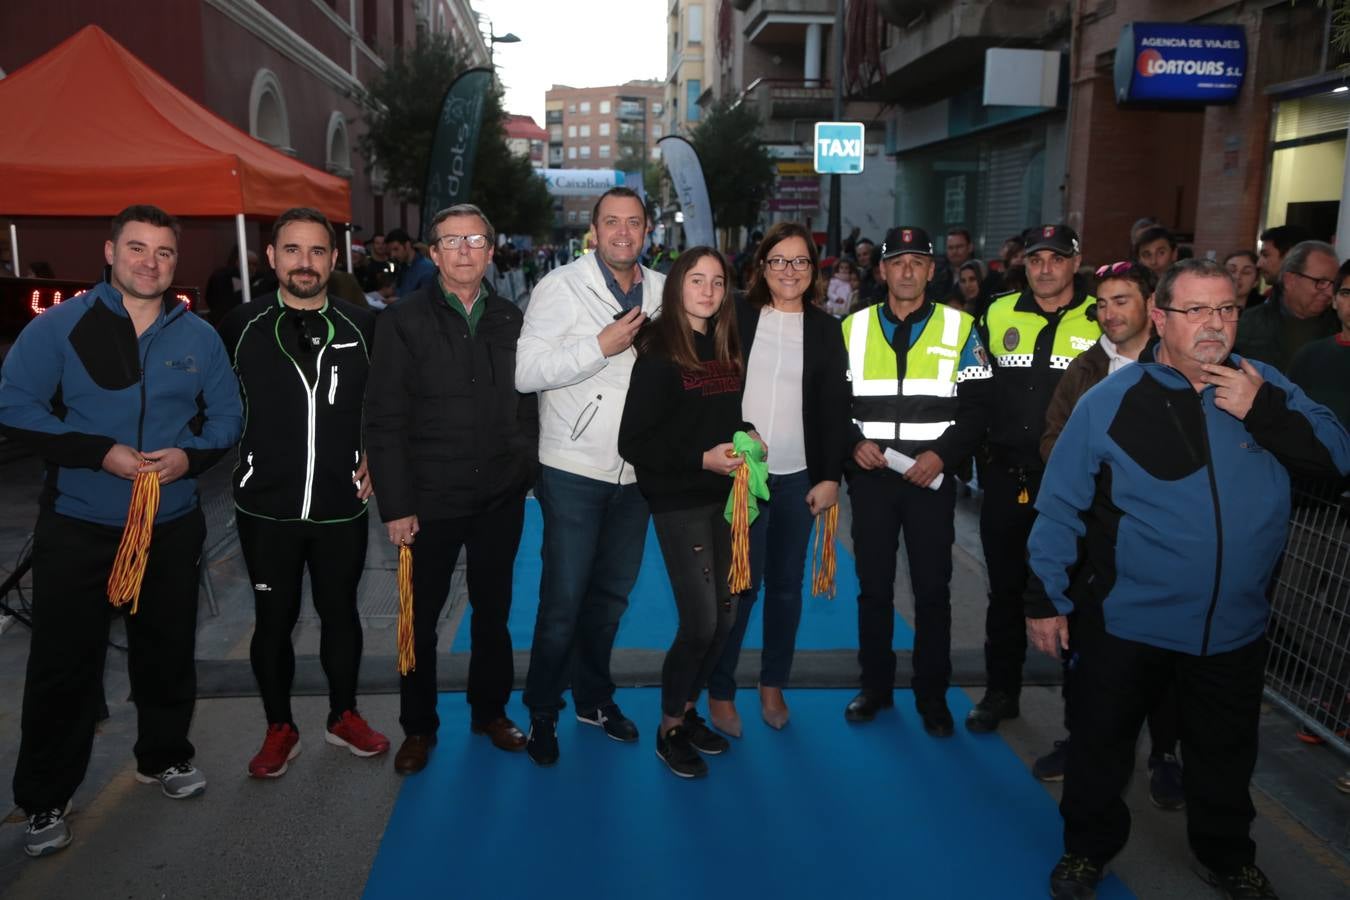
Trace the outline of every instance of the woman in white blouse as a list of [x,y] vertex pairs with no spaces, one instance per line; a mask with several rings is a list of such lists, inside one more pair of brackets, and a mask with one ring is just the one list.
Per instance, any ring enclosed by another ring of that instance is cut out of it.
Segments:
[[814,304],[818,290],[818,253],[809,231],[798,223],[782,222],[771,227],[753,254],[754,277],[744,297],[736,300],[746,370],[742,417],[755,423],[768,449],[770,501],[760,505],[760,514],[751,529],[752,588],[740,597],[738,617],[709,683],[710,715],[715,727],[737,738],[742,732],[734,701],[736,668],[751,608],[762,583],[764,587],[764,629],[759,684],[762,717],[777,730],[788,724],[789,712],[782,692],[789,679],[801,609],[806,556],[815,515],[835,505],[848,442],[850,392],[847,380],[847,355],[839,322]]

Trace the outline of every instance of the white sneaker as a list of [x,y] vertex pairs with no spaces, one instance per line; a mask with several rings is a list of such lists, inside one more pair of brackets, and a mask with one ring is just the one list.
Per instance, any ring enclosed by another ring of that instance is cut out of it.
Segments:
[[66,820],[71,808],[69,800],[64,809],[56,808],[41,810],[28,816],[28,823],[25,835],[25,852],[32,857],[39,857],[55,853],[68,846],[72,840],[72,834]]
[[135,776],[138,782],[146,784],[160,784],[164,795],[172,799],[187,799],[204,793],[206,786],[206,780],[203,774],[190,763],[185,762],[173,765],[154,775],[147,775],[137,771]]

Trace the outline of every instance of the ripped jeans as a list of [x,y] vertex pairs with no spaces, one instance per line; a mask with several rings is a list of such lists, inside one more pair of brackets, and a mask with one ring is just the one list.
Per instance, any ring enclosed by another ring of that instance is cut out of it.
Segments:
[[662,711],[666,716],[681,717],[687,703],[696,700],[720,657],[723,646],[736,618],[736,600],[731,594],[728,583],[731,555],[730,527],[723,515],[724,502],[705,506],[653,514],[654,525],[676,602],[679,620],[678,631],[664,661],[662,672]]

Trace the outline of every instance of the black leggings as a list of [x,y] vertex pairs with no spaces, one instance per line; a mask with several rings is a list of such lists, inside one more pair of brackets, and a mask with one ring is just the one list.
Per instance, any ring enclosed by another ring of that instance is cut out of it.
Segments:
[[730,528],[723,515],[724,503],[690,509],[652,514],[654,525],[672,587],[679,616],[678,631],[664,661],[662,675],[662,712],[669,717],[682,717],[686,702],[695,701],[711,675],[736,617],[736,599],[730,592],[728,578],[731,556]]
[[315,610],[321,620],[320,659],[328,681],[330,705],[329,724],[356,705],[356,688],[363,643],[361,623],[357,610],[357,591],[367,551],[368,517],[365,513],[348,522],[325,524],[271,521],[240,512],[237,517],[239,539],[255,594],[255,626],[249,654],[269,724],[293,724],[290,697],[295,667],[292,634],[300,613],[303,573],[308,566]]

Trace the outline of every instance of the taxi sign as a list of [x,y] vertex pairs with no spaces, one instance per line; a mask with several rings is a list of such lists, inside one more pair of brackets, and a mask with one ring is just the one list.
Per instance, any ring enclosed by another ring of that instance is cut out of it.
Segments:
[[815,126],[814,143],[814,167],[816,172],[824,174],[855,174],[863,172],[865,127],[861,122],[817,122]]

